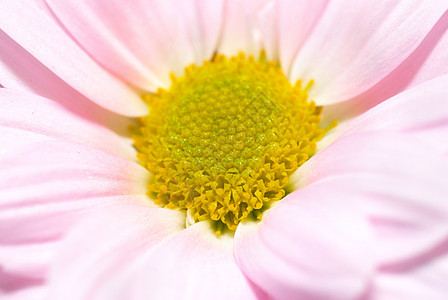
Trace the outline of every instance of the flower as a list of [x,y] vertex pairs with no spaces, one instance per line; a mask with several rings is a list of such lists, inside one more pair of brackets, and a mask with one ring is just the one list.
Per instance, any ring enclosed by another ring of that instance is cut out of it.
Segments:
[[[362,299],[442,299],[446,294],[448,206],[446,181],[448,168],[446,136],[448,120],[446,63],[448,37],[446,33],[448,18],[446,1],[348,1],[134,1],[5,1],[0,12],[1,73],[0,152],[0,290],[4,299],[234,299]],[[290,80],[316,80],[309,96],[323,107],[323,123],[337,118],[341,123],[318,144],[318,152],[289,178],[295,190],[266,212],[260,222],[240,222],[234,235],[216,236],[205,220],[185,228],[185,212],[152,206],[145,192],[150,173],[138,165],[127,128],[132,117],[145,116],[148,110],[139,95],[169,85],[169,73],[181,74],[185,67],[211,58],[215,51],[231,56],[241,51],[248,55],[256,55],[264,48],[269,59],[278,61]]]

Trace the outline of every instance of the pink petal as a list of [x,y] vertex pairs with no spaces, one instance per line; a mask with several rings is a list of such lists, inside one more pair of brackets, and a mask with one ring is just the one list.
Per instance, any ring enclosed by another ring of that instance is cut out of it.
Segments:
[[233,237],[224,235],[218,238],[208,223],[199,222],[184,230],[150,253],[141,269],[136,282],[134,299],[247,299],[266,299],[264,293],[258,288],[252,285],[242,274],[233,257]]
[[[123,115],[132,116],[139,116],[147,114],[147,108],[136,91],[97,65],[83,49],[60,27],[45,4],[40,1],[7,0],[2,2],[2,8],[0,12],[0,27],[12,40],[16,42],[59,77],[86,97],[106,108]],[[20,56],[16,58],[20,65],[25,64],[21,60],[29,60],[28,56],[24,57]],[[6,64],[7,72],[11,72],[10,68],[14,68],[14,60]],[[10,40],[6,42],[8,47],[15,47]],[[8,49],[0,51],[6,56]],[[13,75],[9,75],[6,79],[10,80]],[[6,43],[4,36],[1,43]],[[29,78],[30,74],[22,74]],[[20,19],[20,26],[17,25]]]
[[[422,62],[422,66],[417,71],[415,76],[413,77],[408,86],[411,87],[444,74],[448,74],[448,66],[442,62],[448,61],[448,12],[446,12],[432,31],[431,40],[428,40],[428,44],[425,48],[421,49],[420,55],[418,57]],[[424,55],[425,50],[431,53]]]
[[356,202],[344,200],[346,195],[337,193],[332,186],[311,186],[294,192],[281,201],[278,206],[266,212],[260,224],[240,224],[235,235],[235,254],[239,265],[246,276],[269,293],[273,299],[355,299],[363,293],[373,270],[375,259],[375,250],[372,246],[372,240],[367,223],[357,207]]
[[60,21],[80,44],[104,67],[124,80],[147,90],[154,91],[159,87],[169,87],[170,83],[169,75],[172,71],[176,74],[182,74],[185,67],[193,62],[199,64],[212,56],[218,40],[222,14],[222,1],[180,1],[134,1],[130,3],[119,1],[64,1],[64,2],[48,0],[46,1]]
[[[77,299],[134,299],[125,293],[127,289],[134,281],[135,270],[142,267],[140,258],[151,253],[165,241],[185,227],[185,214],[174,210],[141,206],[114,206],[96,212],[79,223],[63,242],[55,262],[49,281],[50,295],[49,299]],[[152,269],[144,269],[149,274],[154,273]]]
[[448,75],[444,75],[424,83],[416,87],[399,94],[392,98],[383,102],[354,119],[342,127],[337,129],[340,134],[340,138],[361,132],[372,131],[376,130],[399,131],[410,134],[419,139],[422,144],[431,145],[431,150],[443,153],[448,152],[448,140],[442,137],[448,135],[448,95],[446,91],[448,84]]
[[227,0],[225,6],[225,13],[223,21],[223,25],[218,52],[231,56],[235,55],[239,52],[243,52],[248,55],[258,56],[262,47],[262,43],[259,25],[259,18],[262,13],[264,8],[269,4],[269,0]]
[[6,134],[1,137],[1,144],[6,145],[5,138],[12,145],[8,145],[9,152],[0,155],[0,197],[2,201],[0,205],[0,243],[11,244],[42,242],[58,239],[85,211],[91,208],[106,206],[119,202],[128,202],[135,203],[140,201],[149,202],[145,195],[148,175],[147,171],[135,163],[114,154],[74,143],[58,141],[47,138],[40,140],[32,140],[32,135],[17,135],[13,132],[16,139],[10,140]]
[[381,131],[348,136],[336,142],[313,157],[294,174],[291,180],[296,188],[322,182],[360,194],[359,200],[380,245],[379,260],[382,265],[409,264],[418,263],[418,259],[445,241],[448,236],[448,204],[445,200],[448,193],[448,187],[445,180],[448,176],[448,161],[446,157],[437,152],[428,154],[427,148],[422,146],[419,140],[403,134],[393,134]]
[[448,287],[446,283],[446,278],[448,278],[448,249],[445,243],[444,248],[440,249],[438,257],[432,257],[428,259],[427,264],[414,268],[410,268],[380,273],[375,280],[375,286],[372,290],[372,296],[376,299],[403,299],[416,300],[425,299],[444,300],[448,294]]
[[338,119],[339,121],[353,118],[368,110],[378,104],[406,90],[414,87],[427,81],[448,73],[448,68],[444,62],[448,60],[448,12],[446,12],[439,20],[412,54],[407,57],[397,68],[367,91],[347,101],[326,106],[322,115],[324,120],[329,120]]
[[7,88],[19,91],[24,91],[51,99],[55,101],[68,110],[72,111],[91,122],[97,122],[105,125],[123,135],[127,133],[127,127],[130,119],[111,112],[97,105],[74,89],[52,72],[28,52],[15,42],[8,36],[0,30],[0,81],[3,86]]
[[[167,209],[140,207],[135,206],[110,208],[89,217],[76,226],[63,243],[50,280],[51,299],[131,299],[255,299],[254,291],[238,269],[232,255],[232,237],[217,239],[207,223],[197,223],[184,231],[185,215],[177,211]],[[78,251],[81,244],[83,251]]]
[[89,147],[73,143],[54,140],[50,137],[12,128],[0,129],[0,143],[8,146],[1,149],[0,162],[0,196],[2,200],[0,204],[0,269],[4,270],[3,289],[10,291],[19,290],[23,288],[41,284],[47,275],[49,261],[59,239],[84,215],[91,210],[99,209],[118,203],[150,203],[145,194],[145,187],[148,175],[142,167],[120,156]]
[[448,176],[448,159],[438,154],[431,154],[414,139],[409,136],[384,132],[374,132],[350,136],[340,140],[314,156],[294,174],[295,191],[266,213],[259,227],[243,225],[237,229],[235,250],[237,259],[244,273],[258,285],[262,287],[273,297],[283,299],[301,297],[331,299],[337,298],[348,299],[357,298],[368,291],[369,271],[375,266],[385,271],[424,266],[427,260],[436,259],[438,249],[445,249],[448,236],[448,204],[445,200],[448,190],[445,180]]
[[0,289],[0,294],[2,298],[2,300],[46,300],[47,298],[47,291],[45,286],[38,286],[36,287],[32,287],[12,292],[6,292],[8,293],[1,294],[1,290]]
[[315,79],[315,84],[311,92],[311,96],[319,105],[323,105],[345,101],[366,91],[384,78],[405,60],[419,45],[448,8],[448,3],[444,1],[377,1],[373,2],[357,1],[341,1],[331,1],[319,21],[295,59],[292,69],[291,77],[293,81],[300,78],[306,82],[311,79]]
[[57,248],[56,242],[20,245],[0,245],[0,290],[6,291],[10,293],[28,286],[38,285],[42,283],[47,274],[49,265]]
[[287,0],[285,1],[274,1],[261,12],[259,18],[259,26],[262,36],[264,47],[270,59],[278,59],[285,74],[289,74],[292,62],[298,51],[302,46],[318,21],[329,1],[328,0],[310,1],[305,1]]
[[67,108],[51,100],[31,94],[7,89],[0,89],[1,108],[0,113],[0,126],[5,130],[27,131],[39,135],[43,135],[61,140],[71,141],[96,147],[116,153],[131,159],[135,159],[136,152],[132,147],[128,138],[124,138],[108,128],[105,125],[113,120],[115,128],[121,126],[121,131],[125,131],[127,126],[130,124],[130,120],[110,113],[89,107]]
[[47,136],[13,128],[0,128],[0,144],[8,146],[0,149],[0,196],[2,200],[0,204],[0,269],[2,273],[2,289],[12,292],[24,288],[42,284],[48,272],[48,266],[59,239],[81,218],[88,212],[119,203],[139,203],[152,204],[145,195],[148,173],[142,167],[117,155],[74,143],[59,141]]

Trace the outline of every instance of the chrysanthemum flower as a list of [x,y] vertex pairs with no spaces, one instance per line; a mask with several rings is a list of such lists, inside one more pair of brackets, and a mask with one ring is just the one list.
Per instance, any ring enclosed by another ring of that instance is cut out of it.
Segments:
[[448,33],[448,1],[231,1],[165,1],[3,0],[0,11],[0,208],[0,298],[5,299],[416,299],[446,299],[448,294],[448,157]]

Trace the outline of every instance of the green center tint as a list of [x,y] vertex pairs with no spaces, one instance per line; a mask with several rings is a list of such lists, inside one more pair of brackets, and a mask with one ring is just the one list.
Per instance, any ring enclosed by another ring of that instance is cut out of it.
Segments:
[[218,235],[225,226],[234,231],[239,222],[250,215],[261,218],[261,213],[269,204],[282,198],[290,175],[314,154],[317,141],[321,139],[326,130],[319,127],[321,109],[307,99],[307,87],[302,88],[300,80],[293,86],[276,64],[265,60],[263,54],[259,60],[241,54],[229,59],[221,55],[216,56],[199,67],[193,66],[186,68],[184,76],[179,78],[172,76],[172,84],[169,90],[159,89],[157,93],[143,96],[150,108],[150,115],[137,119],[138,126],[133,129],[133,137],[141,164],[151,172],[153,176],[148,186],[149,193],[156,203],[165,207],[185,211],[196,221],[211,220],[215,222]]

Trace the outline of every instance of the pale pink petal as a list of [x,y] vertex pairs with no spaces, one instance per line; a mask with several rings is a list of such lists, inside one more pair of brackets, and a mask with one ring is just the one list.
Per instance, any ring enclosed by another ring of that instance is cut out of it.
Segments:
[[2,290],[10,292],[21,289],[23,286],[27,286],[35,284],[41,284],[43,280],[46,276],[48,271],[48,267],[53,258],[57,248],[57,242],[43,242],[45,243],[31,244],[18,244],[0,245],[0,274],[5,274],[0,276],[0,291]]
[[261,36],[262,49],[265,50],[267,58],[270,60],[278,61],[278,48],[277,41],[278,37],[277,28],[277,22],[278,8],[275,1],[271,1],[271,2],[267,4],[260,10],[256,19],[256,24]]
[[[207,223],[198,223],[184,230],[185,214],[177,211],[159,208],[150,208],[134,206],[109,208],[87,218],[74,228],[62,245],[60,254],[57,259],[50,279],[51,299],[106,299],[233,299],[256,299],[254,292],[264,295],[254,287],[253,289],[241,273],[232,256],[233,242],[232,237],[222,237],[218,239]],[[82,244],[82,252],[77,248]]]
[[2,300],[47,300],[47,290],[45,286],[41,285],[40,286],[32,287],[11,292],[6,292],[2,293],[1,289],[0,291],[0,295]]
[[49,270],[49,266],[57,247],[57,242],[44,242],[35,244],[20,244],[16,245],[10,244],[6,245],[0,242],[0,299],[42,299],[46,299],[44,283]]
[[303,44],[319,19],[329,1],[327,0],[309,1],[299,0],[301,1],[291,0],[277,0],[266,6],[260,14],[258,20],[264,47],[269,58],[274,60],[278,59],[285,74],[289,74],[292,62],[296,54]]
[[343,126],[336,128],[337,133],[332,138],[348,136],[356,133],[376,130],[399,131],[407,134],[411,134],[418,139],[421,143],[431,147],[431,151],[445,153],[448,149],[448,139],[444,138],[448,135],[448,95],[446,89],[448,85],[448,75],[444,75],[424,83],[418,86],[403,92],[383,102],[354,119]]
[[135,151],[131,145],[130,139],[121,136],[105,126],[109,123],[114,122],[115,127],[121,126],[124,132],[131,121],[121,116],[109,113],[106,111],[96,110],[91,107],[76,107],[67,108],[57,102],[25,92],[20,92],[9,89],[0,89],[0,125],[5,131],[9,128],[47,136],[61,140],[71,141],[92,146],[119,154],[130,159],[135,159],[136,155]]
[[448,68],[446,62],[448,58],[448,12],[445,13],[434,26],[422,42],[410,56],[405,61],[386,77],[366,92],[356,97],[351,102],[360,102],[365,104],[356,105],[355,112],[361,109],[367,109],[401,92],[439,76],[444,75],[448,73]]
[[[104,107],[120,114],[131,116],[139,116],[147,114],[147,107],[139,97],[137,92],[102,68],[60,27],[43,1],[6,0],[2,2],[2,8],[0,12],[0,28],[13,40],[25,49],[45,66],[79,92],[93,101]],[[26,58],[18,57],[19,61]]]
[[[115,206],[101,210],[87,217],[78,224],[62,243],[49,280],[50,294],[49,299],[74,299],[78,300],[87,299],[135,299],[127,294],[129,286],[133,284],[135,271],[142,267],[141,256],[147,255],[156,249],[158,246],[185,227],[185,214],[174,210],[141,206]],[[145,269],[149,277],[155,270]]]
[[[144,203],[151,206],[151,202],[146,195],[147,171],[135,163],[117,155],[94,148],[74,143],[55,140],[51,137],[17,129],[0,127],[0,144],[7,146],[1,148],[0,161],[0,213],[0,268],[4,270],[3,276],[7,279],[4,289],[13,290],[41,283],[48,271],[49,255],[51,256],[57,241],[81,218],[90,211],[121,203]],[[36,252],[22,257],[33,248]]]
[[372,238],[368,226],[355,201],[345,201],[346,194],[337,192],[332,185],[311,186],[294,192],[281,201],[279,205],[265,213],[260,224],[252,223],[240,224],[235,234],[235,254],[239,265],[246,276],[269,293],[273,299],[354,299],[362,295],[373,272],[376,251],[372,246]]
[[399,66],[371,88],[363,93],[347,101],[325,106],[323,113],[323,119],[330,122],[336,118],[339,122],[354,118],[364,112],[378,104],[398,94],[407,89],[412,88],[429,80],[448,73],[448,67],[444,62],[448,60],[448,12],[446,12],[439,20],[423,40],[413,53],[406,58]]
[[[21,139],[29,140],[30,135],[17,136],[17,140],[8,140],[13,144],[19,142],[19,146],[10,145],[12,150],[1,155],[0,186],[0,242],[15,244],[25,242],[38,242],[51,240],[59,238],[78,216],[91,207],[109,205],[117,202],[130,202],[145,201],[145,187],[148,176],[147,171],[137,164],[114,154],[78,144],[47,139],[24,143]],[[3,135],[0,142],[5,145]]]
[[[448,176],[448,159],[436,153],[428,155],[428,150],[420,145],[418,141],[408,136],[383,132],[375,132],[355,135],[341,139],[313,157],[292,176],[296,191],[289,195],[274,208],[266,212],[258,228],[243,225],[237,229],[235,249],[238,261],[246,275],[275,298],[293,298],[297,296],[327,299],[349,299],[359,297],[363,292],[367,293],[370,282],[369,273],[357,273],[349,271],[371,270],[373,264],[378,267],[387,269],[408,268],[425,264],[425,259],[435,259],[434,251],[446,246],[448,235],[448,204],[445,200],[448,190],[445,180]],[[348,232],[336,232],[345,226]],[[344,278],[347,285],[340,283]],[[336,270],[331,266],[340,266]]]
[[200,222],[189,227],[172,238],[148,255],[145,262],[142,266],[136,282],[134,299],[142,300],[151,299],[265,299],[264,293],[258,288],[254,286],[245,278],[237,265],[233,256],[233,237],[224,235],[218,238],[208,222]]
[[448,248],[446,242],[444,246],[437,249],[438,253],[434,253],[431,257],[426,258],[426,265],[410,268],[403,268],[392,270],[380,270],[374,281],[374,287],[371,294],[376,299],[402,299],[417,300],[424,299],[445,300],[448,294],[448,287],[446,283],[446,278],[448,278]]
[[80,44],[87,51],[103,66],[124,80],[144,89],[154,91],[159,87],[169,87],[170,83],[169,73],[182,74],[185,67],[193,62],[199,64],[211,57],[218,41],[222,15],[222,1],[174,1],[133,1],[132,3],[115,0],[93,1],[59,1],[47,0],[47,2],[60,21]]
[[380,244],[379,251],[379,258],[382,265],[411,264],[418,262],[419,258],[448,239],[448,203],[446,199],[448,188],[446,181],[448,174],[448,161],[446,157],[436,152],[432,153],[414,137],[401,134],[393,134],[383,131],[348,136],[336,142],[314,156],[293,175],[291,180],[296,188],[322,182],[360,194],[360,202]]
[[114,113],[104,108],[99,106],[81,94],[52,72],[40,62],[3,32],[0,29],[0,82],[3,87],[19,91],[24,91],[33,94],[42,96],[53,100],[68,110],[81,116],[89,122],[97,122],[107,126],[122,135],[128,134],[127,127],[130,119]]
[[239,52],[244,52],[245,54],[257,56],[259,55],[263,45],[262,46],[261,32],[259,26],[259,18],[266,6],[269,5],[270,0],[227,0],[225,4],[225,12],[223,20],[223,24],[220,43],[218,48],[218,52],[231,56],[235,55]]
[[424,56],[424,49],[421,50],[419,57],[422,62],[421,67],[416,72],[411,81],[409,82],[408,87],[411,87],[441,75],[448,73],[448,65],[442,62],[448,61],[448,12],[446,12],[443,17],[432,31],[433,31],[430,42],[434,45],[426,45],[426,51],[430,51],[429,55]]
[[319,105],[323,105],[345,101],[366,91],[385,77],[403,62],[419,45],[448,8],[448,1],[387,1],[340,1],[330,1],[316,26],[294,60],[291,76],[291,80],[302,79],[306,81],[314,78],[315,84],[311,92],[311,96]]

